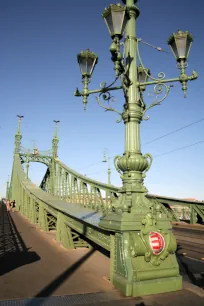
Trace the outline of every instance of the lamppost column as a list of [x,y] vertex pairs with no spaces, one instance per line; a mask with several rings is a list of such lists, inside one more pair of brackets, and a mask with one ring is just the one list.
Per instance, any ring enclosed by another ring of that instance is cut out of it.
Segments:
[[19,116],[18,114],[17,118],[18,116],[18,124],[17,133],[15,135],[15,148],[14,153],[18,153],[16,154],[20,153],[20,149],[22,136],[21,131],[21,121],[24,116]]
[[58,156],[58,145],[59,141],[58,136],[58,123],[61,121],[57,120],[54,120],[55,124],[54,135],[52,141],[52,161],[50,171],[51,169],[51,191],[54,196],[55,193],[56,175],[56,159]]
[[[169,38],[168,42],[177,61],[177,65],[181,70],[180,76],[173,79],[166,79],[163,72],[159,73],[157,78],[151,76],[149,70],[143,65],[138,46],[140,40],[136,36],[136,20],[139,15],[139,10],[135,4],[138,0],[122,0],[124,7],[119,3],[109,5],[102,14],[112,40],[110,50],[117,78],[108,87],[105,82],[101,83],[100,89],[89,90],[85,78],[90,81],[91,76],[98,59],[97,55],[89,50],[82,51],[77,56],[84,84],[84,89],[81,93],[77,88],[74,94],[85,98],[83,104],[87,104],[87,97],[92,94],[100,93],[97,99],[98,104],[107,111],[113,111],[121,116],[117,122],[124,121],[125,129],[125,142],[124,155],[114,157],[114,163],[116,170],[121,174],[122,186],[119,190],[119,196],[111,202],[111,208],[105,211],[100,219],[99,226],[115,233],[113,243],[111,247],[112,271],[111,279],[114,285],[127,296],[142,296],[148,294],[159,293],[178,290],[182,290],[182,279],[179,273],[179,268],[175,254],[177,246],[176,240],[172,231],[172,225],[164,207],[156,198],[151,199],[146,196],[147,190],[143,183],[146,173],[152,164],[152,157],[149,153],[142,155],[140,144],[140,124],[142,120],[149,118],[144,116],[149,109],[161,103],[167,96],[171,86],[166,84],[179,81],[185,94],[187,89],[186,82],[194,80],[199,76],[194,70],[190,77],[185,72],[188,56],[193,39],[192,35],[188,31],[184,32],[180,30]],[[113,97],[111,91],[123,89],[125,100],[124,108],[122,113],[111,106],[103,105],[102,100],[109,103]],[[163,93],[165,95],[148,106],[143,102],[143,93],[148,85],[154,85],[154,93],[158,95]],[[121,45],[120,41],[125,30],[126,35],[125,40],[125,60],[120,50]],[[120,76],[121,80],[121,86],[113,86]],[[141,65],[137,66],[137,56]],[[191,210],[191,222],[194,215]],[[108,181],[110,168],[108,165]]]
[[106,147],[104,150],[104,155],[103,162],[108,162],[108,167],[107,171],[108,177],[108,185],[111,185],[111,181],[110,177],[111,175],[110,162],[110,158],[109,151]]
[[137,45],[136,36],[136,19],[139,14],[139,10],[134,6],[134,0],[127,0],[126,3],[129,14],[129,20],[126,27],[126,38],[125,42],[126,58],[126,63],[129,67],[129,78],[132,83],[128,90],[128,107],[127,112],[124,112],[123,117],[126,126],[125,131],[126,129],[125,136],[125,152],[135,153],[140,152],[140,137],[139,124],[141,120],[140,109],[138,104],[139,98],[138,94],[137,77],[136,49],[136,43]]
[[108,185],[111,185],[111,177],[110,179],[111,174],[110,163],[110,158],[108,155],[108,172],[107,170],[108,174]]
[[52,142],[52,153],[54,158],[57,158],[58,156],[58,145],[59,141],[58,136],[58,123],[61,121],[54,121],[55,123],[55,127],[54,134]]
[[139,9],[133,4],[137,1],[132,0],[128,0],[126,1],[127,10],[129,17],[126,27],[125,52],[126,54],[126,66],[128,67],[129,75],[129,79],[131,83],[129,87],[127,87],[126,100],[122,116],[125,126],[125,152],[122,157],[119,156],[115,158],[115,164],[122,176],[123,185],[121,189],[123,196],[119,206],[125,212],[132,212],[136,210],[139,194],[148,192],[146,188],[143,184],[144,176],[143,172],[147,171],[149,164],[147,159],[148,156],[141,154],[140,143],[140,122],[142,121],[143,113],[142,107],[140,99],[140,94],[138,84],[138,77],[136,57],[137,46],[136,31],[136,20],[139,15]]

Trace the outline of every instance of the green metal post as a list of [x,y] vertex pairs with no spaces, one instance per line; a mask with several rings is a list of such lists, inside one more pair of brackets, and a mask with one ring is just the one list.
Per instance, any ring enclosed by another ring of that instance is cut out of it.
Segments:
[[[149,170],[152,160],[151,154],[142,155],[140,145],[140,123],[143,118],[143,110],[141,102],[138,81],[136,57],[137,42],[136,33],[136,19],[139,14],[139,10],[134,4],[136,0],[126,0],[125,2],[129,16],[129,20],[126,27],[126,36],[125,45],[127,64],[129,67],[129,77],[131,84],[128,88],[126,102],[122,116],[125,126],[125,151],[122,157],[118,155],[114,160],[116,168],[121,175],[123,185],[120,191],[121,196],[113,205],[113,211],[108,213],[101,218],[100,225],[101,227],[118,232],[115,237],[115,270],[112,276],[113,284],[127,296],[137,296],[179,290],[182,288],[182,279],[179,273],[179,267],[175,256],[176,246],[176,240],[171,231],[172,226],[166,215],[162,209],[162,204],[155,200],[149,200],[146,196],[147,190],[143,183],[145,174]],[[154,247],[155,242],[161,247],[158,253]]]
[[17,131],[15,135],[15,141],[14,158],[14,162],[12,174],[10,186],[9,195],[10,199],[14,200],[17,198],[18,194],[17,183],[17,179],[15,171],[15,157],[20,153],[21,147],[21,141],[22,137],[21,130],[21,121],[24,116],[17,115],[18,119],[18,124]]
[[[116,169],[121,174],[122,186],[119,191],[120,197],[113,202],[111,207],[104,214],[100,221],[99,226],[116,233],[112,245],[112,253],[115,257],[111,259],[111,279],[116,287],[124,292],[125,296],[136,296],[180,290],[182,286],[182,279],[179,273],[179,269],[175,254],[177,246],[175,238],[172,232],[172,226],[167,214],[168,212],[158,200],[146,196],[148,191],[144,185],[144,179],[152,164],[152,156],[148,153],[144,155],[141,153],[140,138],[140,124],[143,119],[147,119],[144,115],[148,109],[160,104],[168,95],[171,86],[167,86],[166,83],[173,82],[181,82],[185,97],[187,86],[187,82],[197,79],[198,75],[194,70],[190,77],[185,72],[187,60],[193,38],[189,32],[178,31],[169,38],[168,42],[177,60],[177,67],[181,69],[180,77],[166,80],[163,72],[159,73],[158,78],[151,77],[148,69],[144,67],[137,44],[143,40],[136,38],[136,20],[140,13],[135,4],[138,0],[122,0],[126,6],[124,7],[119,4],[111,5],[105,9],[102,15],[105,21],[112,39],[110,50],[117,78],[108,87],[105,82],[101,83],[100,89],[94,90],[89,90],[88,85],[95,66],[99,57],[88,49],[79,53],[77,57],[81,71],[84,88],[82,92],[76,89],[74,96],[83,96],[83,102],[86,106],[88,96],[95,93],[100,93],[97,99],[98,104],[107,111],[115,111],[120,117],[116,122],[124,121],[125,127],[125,147],[123,156],[116,156],[114,162]],[[122,114],[111,106],[103,105],[102,99],[109,103],[112,98],[110,91],[123,89],[125,100],[123,112]],[[165,93],[163,97],[147,107],[142,99],[145,86],[154,85],[154,93],[158,95],[165,89]],[[125,59],[120,51],[121,46],[120,41],[125,30]],[[113,86],[120,76],[122,86]],[[186,41],[183,49],[178,42],[182,39]],[[137,56],[141,64],[137,66]],[[146,82],[149,77],[152,81]]]
[[108,177],[108,185],[111,185],[111,177],[110,179],[111,175],[110,162],[109,150],[106,148],[104,150],[104,155],[103,162],[107,162],[107,158],[108,160],[108,167],[107,171]]
[[197,213],[194,209],[194,205],[192,204],[190,204],[190,224],[196,224],[197,222]]
[[111,181],[110,177],[111,175],[110,162],[110,158],[108,158],[108,172],[107,170],[108,174],[108,185],[111,185]]
[[14,153],[20,154],[18,153],[20,153],[21,141],[22,137],[21,132],[21,121],[24,116],[19,116],[18,114],[17,118],[18,116],[18,124],[17,133],[15,135],[15,149]]
[[55,124],[54,137],[53,135],[52,144],[52,156],[51,171],[51,175],[52,175],[50,183],[51,189],[52,194],[55,195],[55,191],[56,185],[55,187],[56,181],[56,159],[58,156],[58,145],[59,141],[58,136],[58,123],[61,121],[58,121],[54,120]]

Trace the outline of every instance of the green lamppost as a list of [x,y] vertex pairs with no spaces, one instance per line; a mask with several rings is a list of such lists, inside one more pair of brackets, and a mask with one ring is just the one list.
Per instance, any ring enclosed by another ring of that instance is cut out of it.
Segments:
[[55,195],[58,187],[58,178],[57,176],[58,174],[56,170],[56,160],[58,157],[58,145],[59,141],[58,136],[58,125],[60,121],[58,120],[53,120],[54,124],[55,122],[54,136],[53,134],[52,145],[52,162],[50,167],[51,175],[50,189],[53,195]]
[[104,150],[103,162],[107,162],[108,159],[108,168],[107,172],[108,176],[108,184],[111,185],[111,181],[110,176],[111,176],[110,161],[109,151],[106,147]]
[[[140,13],[135,0],[123,0],[124,6],[117,4],[111,5],[105,9],[102,15],[108,28],[112,41],[110,49],[116,77],[113,83],[107,86],[105,82],[101,83],[100,89],[92,90],[88,88],[93,71],[99,57],[89,50],[81,51],[78,55],[78,61],[82,75],[82,80],[84,87],[81,93],[77,88],[74,96],[82,96],[84,105],[86,107],[88,95],[100,93],[97,99],[98,104],[106,110],[118,113],[120,117],[117,122],[123,121],[125,125],[125,151],[123,156],[116,156],[114,162],[116,169],[121,174],[122,184],[119,199],[112,203],[111,210],[102,217],[99,224],[103,228],[115,232],[112,250],[114,259],[112,265],[113,274],[112,278],[113,284],[128,296],[134,296],[158,293],[179,290],[183,287],[175,254],[176,248],[176,241],[172,231],[172,226],[161,203],[156,198],[151,200],[146,197],[147,190],[143,183],[146,173],[150,168],[152,161],[152,157],[149,153],[144,155],[141,153],[140,142],[140,122],[149,118],[145,113],[152,107],[158,105],[168,96],[172,82],[180,82],[186,97],[187,82],[198,77],[195,70],[190,77],[186,73],[187,61],[193,38],[191,34],[180,30],[169,38],[168,42],[177,61],[177,66],[180,70],[180,76],[172,79],[166,79],[163,72],[159,73],[157,78],[153,77],[143,63],[139,51],[139,45],[143,41],[136,36],[136,20]],[[119,112],[110,105],[112,99],[111,92],[115,90],[122,90],[125,100],[123,111]],[[154,93],[161,98],[148,106],[144,103],[143,94],[146,86],[154,85]],[[125,30],[125,41],[121,42]],[[120,80],[120,85],[114,85]],[[124,45],[124,52],[120,51]],[[102,99],[106,104],[102,104]]]
[[21,141],[22,137],[21,132],[21,121],[23,117],[24,119],[24,116],[18,115],[17,114],[18,120],[18,124],[17,133],[15,135],[15,149],[14,153],[20,154],[18,153],[20,153],[21,145]]

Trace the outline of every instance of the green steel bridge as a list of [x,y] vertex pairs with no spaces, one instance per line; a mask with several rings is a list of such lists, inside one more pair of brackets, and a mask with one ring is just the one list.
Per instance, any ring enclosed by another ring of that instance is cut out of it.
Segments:
[[[57,123],[52,141],[52,150],[45,152],[40,152],[36,147],[32,153],[21,146],[21,117],[18,123],[18,128],[15,137],[15,146],[12,173],[10,182],[7,183],[7,199],[16,201],[16,209],[33,223],[41,227],[41,229],[47,232],[52,230],[56,230],[56,240],[61,242],[65,248],[73,249],[80,247],[90,247],[91,244],[95,244],[110,252],[110,279],[114,284],[118,288],[127,296],[134,296],[140,294],[147,294],[148,289],[140,286],[135,292],[132,288],[134,280],[151,280],[156,273],[161,277],[163,268],[169,265],[169,260],[173,261],[173,267],[168,271],[168,275],[171,279],[175,276],[178,277],[179,273],[177,263],[173,257],[176,245],[176,241],[173,240],[173,245],[169,244],[169,255],[165,261],[158,257],[150,258],[150,254],[145,250],[145,240],[143,246],[137,236],[133,236],[133,231],[121,231],[104,229],[99,225],[100,219],[110,211],[115,212],[114,200],[121,196],[119,188],[112,185],[105,184],[91,179],[78,173],[67,166],[58,159],[58,148]],[[177,221],[185,216],[176,207],[183,207],[189,216],[190,223],[195,224],[198,220],[204,221],[204,203],[200,202],[194,202],[173,198],[147,194],[146,196],[156,205],[163,204],[159,206],[159,214],[164,214],[169,221]],[[46,164],[47,170],[39,187],[32,183],[28,176],[29,162],[36,162]],[[137,271],[134,261],[135,258],[139,258],[145,254],[148,265],[148,271]],[[123,277],[128,283],[123,286],[113,280],[116,274]],[[157,292],[162,292],[171,291],[171,286],[168,285],[168,289],[161,286]],[[23,166],[25,164],[26,171],[25,172]],[[155,287],[150,293],[155,291]],[[188,219],[188,215],[184,218]],[[155,272],[155,268],[159,269]]]
[[[98,61],[98,56],[89,49],[82,50],[77,56],[82,78],[83,88],[81,92],[77,87],[74,96],[82,98],[85,110],[90,95],[98,93],[97,102],[105,111],[114,112],[119,116],[118,123],[123,120],[125,127],[125,151],[123,156],[116,156],[114,162],[116,170],[120,173],[123,184],[121,188],[108,184],[93,180],[76,172],[64,164],[58,157],[58,140],[57,130],[59,121],[55,121],[56,126],[52,142],[52,150],[43,153],[36,148],[31,152],[27,149],[22,147],[21,120],[23,116],[19,116],[18,128],[15,137],[15,146],[11,179],[7,184],[6,198],[10,200],[16,200],[16,210],[45,232],[54,231],[56,235],[56,239],[67,249],[99,247],[110,254],[110,281],[124,296],[135,297],[183,290],[183,282],[176,256],[177,248],[177,243],[172,229],[174,221],[185,220],[192,224],[204,222],[204,202],[191,201],[149,194],[144,184],[144,178],[152,163],[152,156],[148,152],[142,156],[140,142],[140,122],[149,118],[146,112],[153,107],[161,104],[168,95],[173,83],[180,83],[185,97],[187,90],[187,83],[198,78],[198,73],[194,70],[190,76],[186,74],[189,54],[194,37],[187,31],[178,30],[169,37],[168,42],[177,63],[176,67],[180,70],[180,74],[177,78],[166,79],[164,72],[159,72],[157,79],[151,75],[150,70],[145,67],[140,53],[139,45],[143,43],[155,48],[159,51],[165,51],[160,48],[149,44],[136,36],[136,20],[140,13],[139,9],[135,4],[138,0],[122,0],[124,7],[119,3],[110,5],[102,14],[112,40],[110,48],[111,58],[114,64],[115,80],[109,85],[105,82],[100,83],[100,89],[89,89],[92,73]],[[47,170],[38,188],[29,178],[28,172],[31,161],[46,164]],[[123,113],[110,106],[113,99],[111,91],[122,90],[124,97]],[[154,93],[156,98],[149,106],[145,104],[144,93],[147,86],[153,86]],[[121,82],[120,86],[116,85],[117,79]]]

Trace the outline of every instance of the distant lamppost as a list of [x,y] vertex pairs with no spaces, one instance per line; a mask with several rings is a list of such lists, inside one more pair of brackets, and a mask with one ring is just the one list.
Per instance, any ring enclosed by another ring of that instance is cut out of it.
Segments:
[[[120,116],[117,122],[123,121],[125,125],[125,151],[123,156],[116,156],[114,162],[116,169],[120,174],[123,184],[119,191],[120,197],[112,203],[112,209],[101,218],[99,225],[104,228],[117,232],[115,236],[115,256],[114,269],[112,282],[127,295],[141,295],[178,290],[182,288],[182,283],[175,255],[176,247],[176,240],[171,231],[172,226],[163,206],[157,199],[148,199],[146,195],[148,191],[143,183],[146,172],[150,169],[153,157],[149,154],[142,155],[140,143],[140,121],[150,119],[146,114],[147,110],[161,103],[168,95],[171,87],[169,83],[180,82],[186,98],[187,81],[195,80],[198,76],[194,70],[191,76],[186,75],[187,61],[193,38],[190,33],[179,30],[169,38],[168,43],[172,50],[177,62],[177,66],[180,70],[180,76],[172,79],[166,79],[164,72],[159,72],[157,79],[151,75],[149,69],[145,68],[140,55],[139,45],[143,40],[136,37],[136,20],[140,13],[139,9],[135,4],[138,0],[123,0],[124,6],[120,4],[114,4],[105,9],[102,15],[108,28],[112,41],[110,49],[116,75],[115,79],[109,86],[104,82],[100,84],[100,89],[90,90],[88,86],[99,57],[88,49],[79,53],[77,57],[81,72],[84,89],[80,92],[77,87],[74,96],[82,96],[85,110],[89,95],[99,93],[97,100],[98,104],[107,111],[114,111]],[[110,104],[113,98],[111,91],[122,90],[125,100],[123,111],[116,110]],[[144,102],[143,94],[146,87],[154,84],[154,92],[157,97],[161,95],[159,100],[154,101],[148,107]],[[121,41],[125,30],[125,37],[124,42]],[[120,51],[124,45],[124,52]],[[114,85],[120,80],[120,84]],[[139,58],[139,65],[136,64]]]
[[51,192],[54,196],[58,191],[59,181],[59,177],[57,171],[56,159],[58,158],[58,145],[59,141],[58,136],[58,125],[60,121],[58,120],[53,120],[53,121],[55,124],[54,133],[52,141],[52,160],[50,170],[52,174],[51,175],[50,186]]
[[17,115],[17,116],[19,120],[19,125],[22,119],[23,118],[25,117],[21,115]]
[[111,181],[110,176],[111,176],[110,161],[109,151],[106,147],[104,150],[104,153],[103,162],[107,162],[108,160],[108,171],[107,169],[108,177],[108,184],[111,185]]
[[16,154],[20,153],[21,147],[21,141],[22,137],[20,127],[21,129],[21,121],[23,117],[24,119],[24,116],[18,115],[17,114],[18,120],[18,124],[17,133],[15,135],[15,153],[18,153]]

